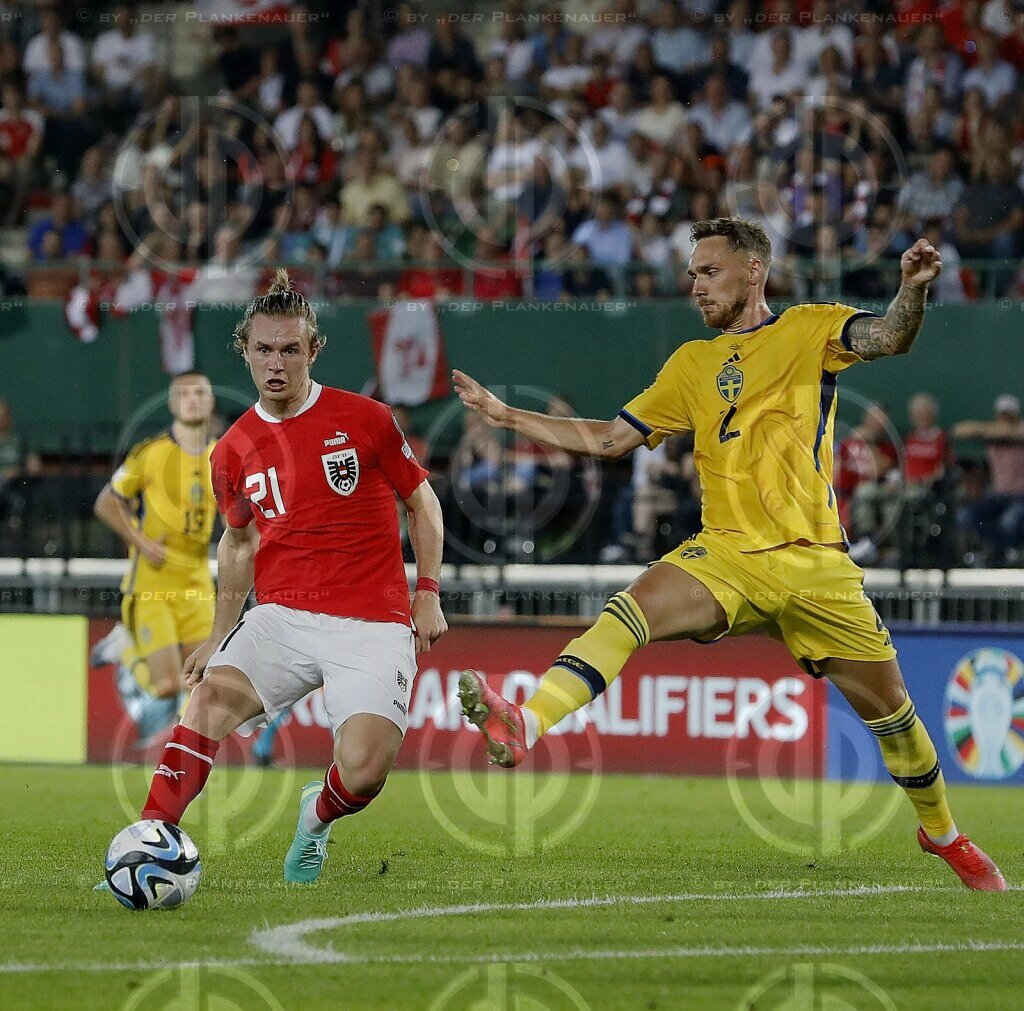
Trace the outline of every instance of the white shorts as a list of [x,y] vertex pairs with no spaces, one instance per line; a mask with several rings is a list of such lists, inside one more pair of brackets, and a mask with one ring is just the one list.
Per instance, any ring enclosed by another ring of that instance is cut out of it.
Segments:
[[270,603],[250,608],[210,658],[207,669],[231,665],[246,675],[263,703],[267,718],[273,716],[322,686],[326,712],[335,733],[350,716],[364,712],[385,717],[398,726],[404,736],[408,723],[408,706],[416,670],[414,633],[409,626],[398,623],[374,622],[309,612]]

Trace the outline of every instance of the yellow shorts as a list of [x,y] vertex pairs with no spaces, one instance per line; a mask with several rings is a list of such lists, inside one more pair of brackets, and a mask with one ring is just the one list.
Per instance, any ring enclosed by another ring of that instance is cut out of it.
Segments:
[[215,594],[211,583],[209,587],[193,586],[186,589],[137,592],[122,598],[122,620],[133,639],[137,656],[144,660],[159,650],[173,645],[199,643],[205,641],[212,631],[215,605]]
[[821,675],[817,662],[829,657],[868,661],[886,661],[897,656],[890,635],[864,591],[862,570],[841,549],[819,545],[790,545],[769,551],[742,553],[730,537],[703,531],[660,559],[685,570],[710,589],[727,614],[728,628],[722,636],[733,636],[760,629],[784,642],[796,660],[812,674]]

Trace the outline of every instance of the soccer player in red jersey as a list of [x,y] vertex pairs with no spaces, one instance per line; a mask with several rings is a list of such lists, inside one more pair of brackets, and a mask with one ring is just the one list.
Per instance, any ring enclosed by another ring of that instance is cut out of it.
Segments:
[[[312,381],[310,370],[324,344],[312,306],[290,284],[286,271],[279,271],[267,294],[255,298],[235,332],[235,344],[251,373],[260,398],[222,437],[211,458],[214,491],[227,526],[218,549],[219,587],[213,633],[184,663],[185,682],[194,689],[186,712],[165,748],[141,816],[176,823],[207,781],[220,742],[246,721],[280,712],[321,685],[334,734],[334,760],[323,779],[303,787],[297,831],[285,860],[285,880],[310,883],[320,877],[331,823],[365,808],[382,789],[407,728],[407,706],[416,669],[415,652],[426,651],[447,629],[437,593],[444,531],[439,503],[387,405]],[[411,605],[400,545],[395,495],[406,505],[419,578]],[[258,605],[239,616],[254,583]]]

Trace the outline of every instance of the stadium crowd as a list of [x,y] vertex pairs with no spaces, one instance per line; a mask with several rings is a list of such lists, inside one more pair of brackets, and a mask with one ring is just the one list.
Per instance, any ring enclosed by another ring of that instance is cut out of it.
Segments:
[[[590,0],[544,5],[515,0],[468,14],[410,4],[280,3],[282,17],[244,24],[208,19],[203,58],[177,71],[174,53],[182,33],[152,28],[133,4],[110,6],[82,19],[67,5],[0,0],[0,215],[7,230],[0,281],[35,296],[62,297],[77,282],[83,261],[108,280],[151,260],[183,272],[197,301],[248,301],[262,280],[261,264],[291,263],[298,287],[317,297],[609,299],[685,296],[692,221],[723,214],[741,214],[765,224],[776,250],[769,296],[879,300],[895,290],[899,252],[920,233],[939,247],[945,267],[932,295],[940,303],[1024,295],[1024,86],[1024,8],[1005,0],[864,2],[704,0]],[[887,452],[883,409],[868,411],[853,441],[838,448],[837,490],[849,529],[864,558],[885,557],[893,542],[887,483],[897,474],[915,503],[946,503],[965,538],[962,554],[998,562],[1016,559],[1024,540],[1024,446],[977,427],[958,434],[987,441],[991,485],[934,443],[936,405],[923,396],[911,408],[913,432],[905,460]],[[608,556],[647,551],[666,512],[694,523],[692,460],[684,444],[642,461],[615,504]],[[510,470],[519,485],[538,469],[517,459]],[[185,6],[148,4],[172,22]],[[468,483],[486,472],[475,459]],[[950,496],[926,493],[937,482]]]
[[[84,20],[63,17],[59,5],[6,3],[0,22],[0,168],[5,226],[24,226],[26,258],[56,264],[76,255],[115,263],[152,246],[162,259],[205,263],[218,257],[218,236],[226,227],[245,251],[311,267],[308,280],[329,295],[378,295],[382,284],[418,296],[593,298],[686,294],[690,222],[725,212],[752,216],[767,225],[776,245],[775,291],[803,297],[836,291],[841,268],[844,294],[870,299],[890,290],[893,256],[923,229],[941,244],[946,269],[933,295],[946,302],[1020,290],[1015,270],[1024,222],[1023,13],[1006,0],[880,3],[777,0],[767,5],[707,0],[534,5],[516,1],[472,16],[348,3],[293,6],[276,25],[210,24],[208,56],[196,75],[176,77],[171,51],[130,4]],[[991,273],[961,266],[960,260],[1004,260]],[[359,268],[372,260],[384,265],[377,273]]]

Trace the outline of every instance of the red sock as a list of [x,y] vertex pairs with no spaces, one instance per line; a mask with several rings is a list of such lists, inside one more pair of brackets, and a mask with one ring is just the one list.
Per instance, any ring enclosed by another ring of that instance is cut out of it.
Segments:
[[325,785],[316,802],[316,816],[323,822],[330,822],[344,816],[357,813],[366,807],[377,795],[358,796],[351,793],[343,786],[337,765],[332,763],[325,776]]
[[202,791],[212,770],[213,763],[220,743],[179,724],[174,729],[154,773],[149,794],[141,815],[142,819],[157,819],[175,824],[179,822],[186,808]]

